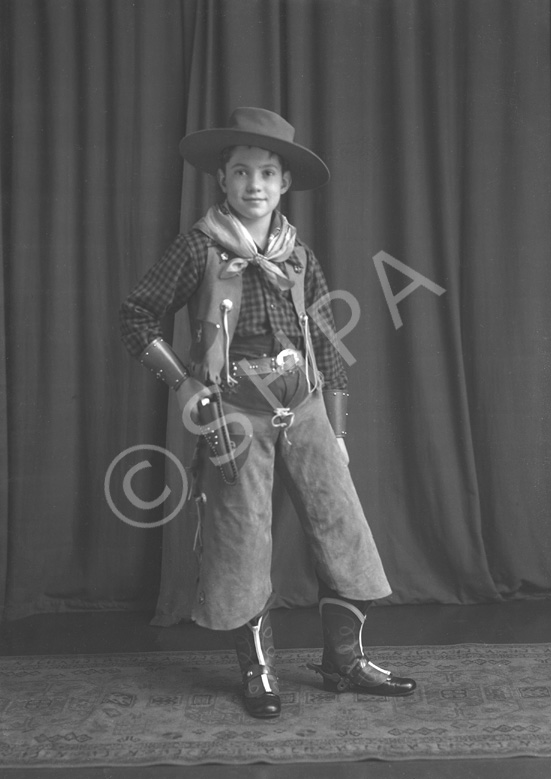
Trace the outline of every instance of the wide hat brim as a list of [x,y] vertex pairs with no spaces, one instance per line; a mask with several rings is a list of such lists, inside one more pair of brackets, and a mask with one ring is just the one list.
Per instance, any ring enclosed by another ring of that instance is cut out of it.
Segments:
[[186,161],[204,172],[215,175],[220,166],[220,155],[224,149],[234,146],[252,146],[262,148],[282,156],[288,164],[292,178],[291,190],[308,190],[317,188],[327,183],[330,177],[329,171],[323,160],[310,150],[298,144],[262,133],[230,128],[214,128],[191,133],[183,138],[179,145],[180,152]]

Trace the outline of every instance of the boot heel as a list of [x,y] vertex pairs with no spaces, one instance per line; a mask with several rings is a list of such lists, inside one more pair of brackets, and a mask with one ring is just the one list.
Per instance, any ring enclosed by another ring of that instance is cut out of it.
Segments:
[[326,691],[330,692],[337,693],[341,692],[338,687],[338,683],[335,682],[327,678],[323,678],[323,686]]
[[311,663],[306,663],[307,667],[322,676],[324,689],[331,692],[340,693],[348,690],[350,686],[349,680],[345,677],[337,673],[329,673],[323,670],[322,665]]
[[351,687],[350,681],[344,676],[340,676],[339,680],[337,681],[331,678],[324,677],[324,689],[338,694],[349,691]]

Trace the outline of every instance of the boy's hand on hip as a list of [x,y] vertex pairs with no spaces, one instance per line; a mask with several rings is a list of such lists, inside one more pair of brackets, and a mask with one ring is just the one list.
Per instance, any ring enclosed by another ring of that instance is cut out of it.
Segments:
[[347,449],[346,444],[343,437],[337,437],[337,442],[341,451],[341,453],[345,461],[345,464],[348,465],[349,463],[349,455]]
[[186,429],[195,434],[199,434],[201,431],[199,427],[199,418],[197,410],[197,405],[200,399],[209,396],[213,394],[213,390],[193,377],[189,377],[180,386],[176,392],[177,400],[179,407],[182,412],[182,420]]

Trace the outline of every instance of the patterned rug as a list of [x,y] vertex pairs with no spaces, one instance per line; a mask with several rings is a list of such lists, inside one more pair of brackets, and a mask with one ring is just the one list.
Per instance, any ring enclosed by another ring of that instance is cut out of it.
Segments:
[[0,767],[71,767],[222,763],[227,764],[378,760],[551,756],[551,645],[470,645],[373,648],[373,657],[380,663],[417,679],[420,688],[410,698],[394,699],[349,693],[338,695],[323,691],[320,677],[306,668],[306,661],[319,661],[320,649],[279,650],[278,669],[282,690],[283,716],[266,722],[247,717],[240,700],[238,672],[233,653],[224,651],[65,656],[0,657]]

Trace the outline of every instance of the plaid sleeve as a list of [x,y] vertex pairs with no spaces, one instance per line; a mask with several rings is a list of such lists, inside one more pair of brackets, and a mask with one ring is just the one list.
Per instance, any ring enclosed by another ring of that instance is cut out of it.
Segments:
[[305,302],[309,317],[311,336],[318,368],[323,373],[325,389],[346,389],[348,384],[347,376],[342,358],[340,354],[331,341],[331,333],[336,337],[336,328],[329,298],[329,293],[327,283],[320,265],[313,253],[308,247],[304,245],[307,255],[307,266],[305,280]]
[[207,245],[204,237],[200,232],[192,232],[186,235],[179,235],[158,262],[154,264],[122,304],[120,310],[120,328],[122,341],[132,355],[138,357],[155,338],[163,336],[161,322],[162,318],[177,311],[183,307],[194,293],[203,277],[206,263]]

